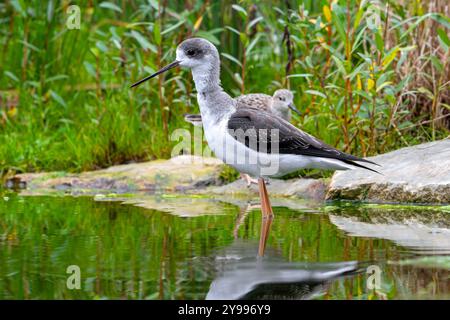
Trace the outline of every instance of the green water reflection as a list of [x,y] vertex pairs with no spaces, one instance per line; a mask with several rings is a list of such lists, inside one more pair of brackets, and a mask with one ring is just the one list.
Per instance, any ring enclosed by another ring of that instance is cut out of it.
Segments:
[[[266,256],[261,260],[256,259],[261,222],[259,209],[248,210],[245,219],[241,218],[244,208],[228,203],[220,203],[220,214],[183,217],[118,202],[99,202],[87,197],[24,197],[13,194],[0,198],[0,299],[202,299],[214,296],[213,288],[223,294],[227,291],[220,286],[229,284],[249,272],[265,267],[265,273],[255,276],[264,283],[246,297],[285,298],[345,299],[411,299],[418,298],[449,299],[449,213],[436,211],[380,210],[340,207],[315,212],[276,207],[274,220],[267,244]],[[81,290],[69,290],[65,284],[70,275],[65,272],[69,265],[78,265],[81,271]],[[367,289],[368,274],[364,270],[369,265],[378,265],[382,271],[379,290]],[[273,283],[279,283],[280,279],[269,279],[280,270],[290,270],[294,282],[272,294]],[[326,269],[340,270],[349,261],[361,262],[352,272],[343,271],[333,276],[326,275],[317,281],[317,270]],[[245,297],[249,288],[236,288],[231,297]],[[235,225],[237,220],[241,222],[238,230]],[[310,280],[313,272],[316,280]]]

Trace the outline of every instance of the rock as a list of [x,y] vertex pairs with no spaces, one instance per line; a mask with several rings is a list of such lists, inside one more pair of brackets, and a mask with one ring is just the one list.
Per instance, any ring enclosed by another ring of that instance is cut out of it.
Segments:
[[36,190],[41,189],[65,191],[78,191],[83,190],[87,192],[94,190],[110,190],[125,193],[123,192],[146,191],[152,193],[160,191],[165,192],[198,188],[198,181],[207,181],[207,185],[218,184],[222,183],[219,178],[223,163],[219,160],[215,158],[205,158],[185,155],[183,156],[178,156],[168,160],[157,160],[148,162],[127,164],[114,166],[101,170],[72,174],[61,172],[18,174],[13,178],[16,184],[18,180],[20,183],[25,184],[29,190]]
[[358,200],[367,202],[390,203],[400,202],[405,203],[450,203],[450,139],[443,140],[400,149],[392,152],[368,158],[382,166],[378,167],[372,166],[382,175],[362,169],[336,172],[333,176],[325,198],[330,199]]
[[[327,185],[325,181],[320,179],[306,179],[299,178],[295,179],[285,180],[270,179],[270,180],[267,186],[268,191],[271,197],[288,197],[305,198],[319,201],[324,199],[326,189]],[[249,188],[242,179],[238,179],[230,184],[208,188],[201,191],[203,193],[226,195],[233,195],[258,196],[258,189],[257,185],[251,185]]]
[[[197,194],[208,194],[230,196],[238,195],[250,198],[258,197],[258,189],[255,184],[248,189],[242,178],[225,186],[221,175],[224,164],[219,159],[184,155],[165,160],[158,160],[141,163],[135,163],[113,166],[105,169],[74,174],[62,172],[34,173],[18,174],[10,181],[16,185],[20,183],[27,186],[27,190],[21,192],[24,194],[32,195],[62,192],[74,195],[85,194],[95,194],[99,191],[122,193],[136,193],[144,191],[150,194],[159,194],[167,192]],[[304,198],[323,201],[327,184],[323,180],[307,179],[276,180],[272,179],[267,187],[272,197],[281,197]],[[153,207],[151,201],[146,206]]]

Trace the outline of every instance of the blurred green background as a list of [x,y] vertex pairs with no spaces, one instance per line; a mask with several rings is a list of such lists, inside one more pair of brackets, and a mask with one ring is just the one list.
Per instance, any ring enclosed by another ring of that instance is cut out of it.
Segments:
[[[449,116],[449,8],[446,0],[420,1],[367,1],[351,0],[329,1],[182,1],[163,0],[99,1],[41,1],[8,0],[0,2],[0,173],[3,178],[16,172],[48,170],[82,171],[121,163],[167,157],[176,141],[170,141],[170,133],[177,128],[191,128],[183,119],[183,113],[199,111],[190,74],[185,70],[177,69],[134,90],[129,89],[130,84],[173,60],[177,44],[186,38],[196,36],[208,39],[217,45],[222,55],[222,82],[225,90],[235,96],[242,93],[261,92],[271,94],[276,88],[285,87],[295,91],[295,103],[304,115],[293,119],[297,126],[342,150],[363,156],[377,154],[405,146],[447,137],[450,126]],[[73,22],[73,13],[68,12],[70,5],[78,5],[80,10],[80,29],[68,29],[67,22]]]

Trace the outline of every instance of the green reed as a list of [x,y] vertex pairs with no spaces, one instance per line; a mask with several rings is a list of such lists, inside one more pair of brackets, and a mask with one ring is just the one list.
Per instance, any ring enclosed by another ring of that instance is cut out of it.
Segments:
[[356,0],[326,1],[161,1],[149,0],[80,2],[80,29],[67,29],[69,1],[8,0],[0,5],[0,127],[0,175],[21,171],[58,170],[82,171],[124,162],[168,157],[175,142],[170,141],[170,133],[177,128],[191,128],[183,120],[183,113],[198,111],[193,83],[187,70],[175,70],[132,91],[128,88],[132,82],[156,70],[173,59],[177,43],[190,36],[204,37],[218,46],[222,56],[222,82],[225,89],[233,95],[252,92],[271,92],[280,87],[287,87],[295,92],[295,102],[304,115],[293,120],[296,125],[337,147],[352,153],[366,156],[413,144],[442,138],[448,135],[449,121],[449,21],[444,0],[404,2],[383,1],[378,5]]

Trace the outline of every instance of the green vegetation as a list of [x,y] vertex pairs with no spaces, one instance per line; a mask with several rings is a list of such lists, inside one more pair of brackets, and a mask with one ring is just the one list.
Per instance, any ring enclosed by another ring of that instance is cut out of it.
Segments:
[[449,120],[449,19],[445,0],[419,1],[383,1],[377,6],[360,0],[318,1],[177,1],[169,0],[91,1],[81,2],[80,29],[70,30],[65,24],[72,14],[66,13],[71,1],[8,0],[0,3],[0,161],[0,176],[16,171],[60,170],[81,171],[131,161],[168,157],[175,142],[170,142],[170,132],[179,127],[191,128],[183,119],[183,113],[198,111],[192,82],[187,70],[176,70],[135,90],[128,89],[130,84],[171,61],[177,43],[190,36],[205,37],[217,45],[222,54],[224,88],[233,95],[252,92],[271,92],[280,87],[287,87],[295,91],[295,103],[303,112],[303,116],[294,118],[295,124],[331,144],[358,155],[371,155],[405,146],[448,136]]

